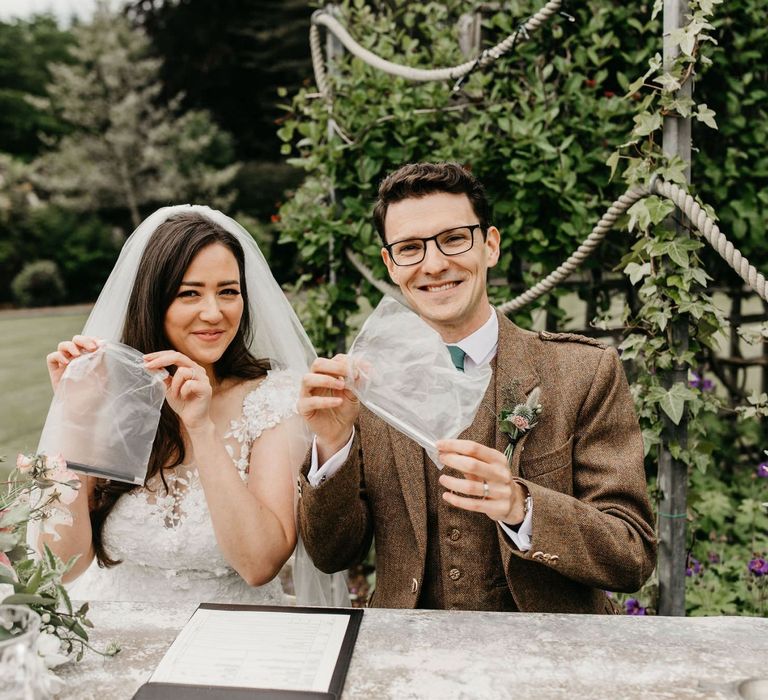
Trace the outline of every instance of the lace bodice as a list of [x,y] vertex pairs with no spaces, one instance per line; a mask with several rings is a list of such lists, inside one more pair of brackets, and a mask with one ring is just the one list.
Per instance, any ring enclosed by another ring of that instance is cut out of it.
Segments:
[[[204,493],[193,461],[165,472],[167,491],[158,474],[144,487],[136,489],[120,497],[105,523],[103,537],[107,553],[123,562],[110,569],[99,569],[95,563],[72,585],[71,595],[90,600],[190,600],[213,602],[282,602],[282,590],[277,579],[259,588],[250,587],[229,566],[218,548]],[[297,383],[296,377],[285,371],[273,371],[254,389],[248,392],[242,402],[240,415],[229,420],[228,427],[222,429],[225,447],[243,480],[248,480],[251,447],[261,434],[296,413]]]

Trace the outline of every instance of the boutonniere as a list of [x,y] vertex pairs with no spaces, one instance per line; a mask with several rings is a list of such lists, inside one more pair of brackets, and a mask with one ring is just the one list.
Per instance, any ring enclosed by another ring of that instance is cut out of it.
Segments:
[[514,405],[511,409],[503,408],[500,412],[498,418],[500,429],[509,437],[509,443],[504,452],[509,465],[511,463],[514,449],[518,441],[527,433],[536,426],[542,407],[539,402],[540,390],[538,386],[531,391],[525,402]]

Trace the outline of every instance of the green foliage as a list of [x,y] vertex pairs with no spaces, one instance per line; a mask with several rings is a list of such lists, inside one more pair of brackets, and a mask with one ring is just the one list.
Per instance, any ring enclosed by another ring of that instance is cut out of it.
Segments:
[[97,295],[117,256],[124,236],[92,214],[83,215],[57,206],[41,204],[28,178],[28,167],[0,154],[0,301],[11,301],[11,282],[26,263],[39,259],[51,260],[57,264],[66,290],[66,301],[73,302],[91,301]]
[[0,143],[3,151],[28,161],[38,155],[44,146],[44,138],[62,134],[67,130],[65,124],[53,114],[39,107],[30,97],[43,98],[46,93],[46,87],[50,80],[48,63],[69,61],[68,49],[72,42],[71,32],[59,28],[52,16],[43,15],[34,17],[28,21],[18,20],[11,23],[0,22]]
[[47,260],[38,260],[25,265],[21,272],[15,277],[11,285],[12,291],[19,305],[26,307],[45,306],[54,305],[61,302],[65,294],[64,284],[55,262]]
[[71,125],[71,131],[57,142],[54,148],[36,161],[34,172],[36,189],[48,194],[54,203],[85,211],[120,209],[129,211],[134,227],[141,223],[143,207],[151,208],[170,201],[201,200],[214,206],[226,207],[235,198],[230,186],[239,166],[233,160],[231,137],[217,128],[206,112],[194,111],[178,114],[180,96],[168,101],[161,100],[160,60],[150,56],[150,44],[143,32],[132,27],[126,18],[110,11],[106,3],[100,3],[91,22],[73,28],[75,43],[71,50],[71,62],[50,65],[52,80],[48,87],[51,110]]
[[[333,271],[341,286],[350,286],[376,303],[379,293],[363,283],[344,255],[346,248],[356,249],[381,278],[386,278],[370,213],[379,179],[404,162],[423,160],[456,160],[467,165],[486,184],[493,207],[493,222],[502,230],[502,256],[495,274],[510,282],[532,283],[561,262],[565,251],[576,247],[618,192],[604,165],[613,145],[624,141],[636,104],[621,99],[622,86],[654,49],[660,23],[649,23],[641,6],[590,2],[579,8],[575,24],[557,16],[509,55],[470,76],[455,93],[451,83],[414,83],[384,75],[344,53],[331,77],[334,94],[332,111],[311,87],[301,92],[293,103],[293,113],[279,131],[292,162],[309,173],[301,191],[281,209],[283,240],[300,241],[301,269],[313,280],[327,280]],[[349,1],[341,5],[342,20],[368,49],[398,62],[422,66],[456,65],[467,59],[458,49],[457,20],[467,4],[396,2],[384,7]],[[539,4],[513,3],[484,19],[485,44],[493,44],[505,37]],[[353,293],[347,303],[334,307],[332,323],[308,322],[319,329],[344,327],[355,308]],[[590,264],[597,267],[613,267],[623,246],[608,242]],[[321,350],[333,346],[336,340],[322,333],[313,337]],[[509,297],[505,287],[495,291],[496,302]],[[337,126],[329,138],[329,116]]]

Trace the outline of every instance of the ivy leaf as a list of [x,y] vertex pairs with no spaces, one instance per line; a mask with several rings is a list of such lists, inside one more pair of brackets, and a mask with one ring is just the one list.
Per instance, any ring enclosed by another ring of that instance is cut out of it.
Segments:
[[633,117],[636,126],[633,130],[633,134],[641,137],[648,135],[662,127],[662,116],[658,113],[644,112]]
[[628,223],[628,230],[632,232],[636,224],[641,230],[646,230],[650,224],[651,218],[647,206],[647,198],[639,200],[628,209],[628,213],[630,217]]
[[687,168],[687,164],[678,156],[673,156],[665,167],[661,168],[659,172],[665,180],[682,184],[686,184],[686,177],[685,172]]
[[617,167],[619,162],[620,156],[619,152],[615,151],[607,160],[606,163],[610,168],[610,174],[609,181],[613,179]]
[[649,261],[641,265],[635,262],[630,262],[624,269],[624,273],[628,275],[632,284],[636,284],[644,277],[651,273],[651,266]]
[[651,223],[656,224],[660,223],[670,214],[674,211],[675,207],[674,203],[672,201],[656,196],[652,196],[647,198],[646,199],[646,205],[649,215]]
[[686,401],[694,399],[696,395],[691,389],[680,383],[676,383],[672,388],[665,392],[659,403],[660,407],[675,425],[679,425],[683,415]]
[[688,251],[684,245],[678,240],[668,242],[665,246],[666,250],[665,251],[668,256],[680,267],[687,269],[690,264]]
[[670,92],[673,92],[680,89],[681,85],[678,79],[669,72],[665,72],[664,74],[655,78],[654,81],[655,82],[662,86],[663,90]]
[[698,108],[695,116],[698,121],[702,122],[711,128],[716,129],[718,128],[715,120],[715,112],[708,107],[705,103],[701,103]]
[[697,28],[690,24],[671,33],[671,40],[679,45],[682,53],[692,58],[695,45],[697,31],[694,30]]

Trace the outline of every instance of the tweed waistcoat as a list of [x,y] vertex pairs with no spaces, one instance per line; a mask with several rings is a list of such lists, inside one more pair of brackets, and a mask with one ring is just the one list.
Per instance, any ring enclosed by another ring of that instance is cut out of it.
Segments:
[[[461,510],[447,503],[441,496],[445,489],[437,482],[441,472],[424,452],[424,463],[427,506],[427,548],[423,587],[418,603],[419,608],[509,611],[517,609],[510,594],[499,549],[496,524],[484,514]],[[496,432],[495,359],[493,363],[494,374],[473,424],[460,435],[460,439],[472,440],[485,445],[494,445]],[[460,473],[445,467],[446,474],[461,477]]]

